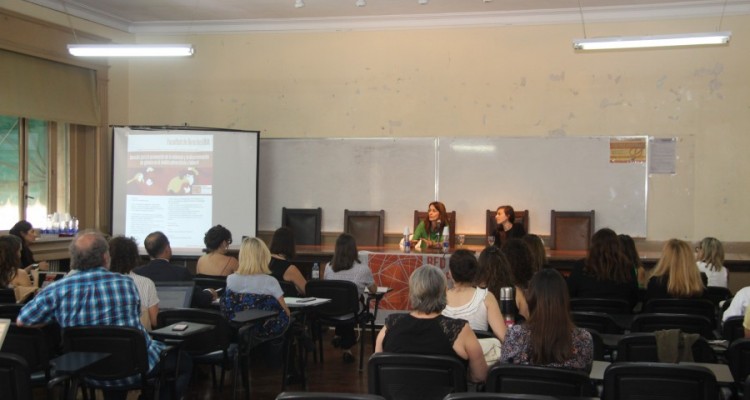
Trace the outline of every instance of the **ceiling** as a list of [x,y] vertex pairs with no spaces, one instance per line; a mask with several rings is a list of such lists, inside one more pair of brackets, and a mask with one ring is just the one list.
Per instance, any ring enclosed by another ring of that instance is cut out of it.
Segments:
[[[26,1],[127,32],[136,33],[179,33],[317,30],[393,29],[445,26],[518,25],[580,22],[582,13],[586,22],[715,16],[737,14],[750,14],[750,0],[481,0],[365,0],[366,6],[355,6],[356,0],[26,0]],[[295,1],[305,2],[303,7],[295,8]]]

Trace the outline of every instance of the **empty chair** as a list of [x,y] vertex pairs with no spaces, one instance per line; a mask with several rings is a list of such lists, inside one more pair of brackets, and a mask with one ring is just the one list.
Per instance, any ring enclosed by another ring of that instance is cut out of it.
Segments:
[[649,399],[711,400],[716,400],[720,397],[715,375],[708,368],[698,366],[660,363],[617,363],[611,365],[605,370],[604,377],[603,400]]
[[632,313],[632,309],[626,300],[622,299],[592,298],[571,298],[570,303],[571,311],[598,312],[610,314],[628,314]]
[[1,398],[11,400],[31,400],[32,394],[30,380],[29,376],[30,372],[26,361],[21,357],[15,354],[5,353],[0,353],[0,385],[2,393],[0,395]]
[[750,373],[750,339],[743,338],[732,342],[727,350],[726,355],[729,367],[736,384],[742,386]]
[[744,317],[742,316],[735,316],[729,318],[723,322],[722,329],[722,339],[726,340],[731,343],[740,338],[744,338],[744,325],[743,327]]
[[706,299],[692,299],[670,298],[649,299],[645,304],[643,308],[643,313],[659,313],[682,314],[688,314],[701,315],[707,318],[711,321],[715,323],[717,314],[717,308],[712,302]]
[[7,335],[0,351],[15,354],[24,359],[26,366],[30,372],[30,384],[34,387],[45,387],[51,378],[51,373],[49,361],[52,354],[51,350],[54,344],[48,343],[48,339],[46,334],[42,328],[24,327],[19,327],[13,324],[9,328]]
[[350,233],[354,238],[359,246],[383,246],[384,238],[384,230],[385,210],[375,211],[351,211],[347,209],[344,212],[344,233]]
[[376,353],[371,356],[368,365],[368,393],[380,395],[389,400],[398,399],[441,399],[447,394],[457,392],[463,392],[467,391],[466,374],[466,368],[463,362],[456,358],[449,356],[385,353]]
[[[620,362],[660,362],[658,355],[657,343],[655,335],[651,333],[632,333],[622,337],[618,342],[617,353],[617,361]],[[718,361],[715,353],[709,344],[705,339],[701,338],[693,344],[692,349],[693,361],[697,362],[714,363]]]
[[294,233],[295,244],[300,245],[321,245],[322,208],[306,209],[294,209],[282,207],[282,226],[291,228]]
[[589,377],[587,373],[560,368],[498,363],[489,370],[486,383],[486,392],[501,393],[538,394],[560,396],[588,396],[593,394],[594,390]]
[[385,400],[385,398],[381,396],[371,394],[351,393],[320,392],[281,392],[276,398],[276,400],[326,400],[330,399],[335,400]]
[[699,315],[679,314],[651,313],[643,313],[635,316],[632,321],[630,327],[631,332],[653,332],[658,330],[671,329],[679,329],[684,332],[700,334],[703,338],[712,339],[715,337],[713,330],[714,330],[712,322],[708,318]]
[[594,232],[595,222],[595,211],[561,211],[551,210],[550,249],[561,250],[589,250],[591,238]]
[[623,330],[610,315],[600,312],[592,312],[572,311],[571,315],[576,326],[584,328],[592,329],[602,334],[622,334]]
[[[497,211],[493,210],[486,210],[486,235],[489,236],[493,235],[497,228],[497,224],[496,219]],[[527,233],[529,232],[529,210],[514,210],[514,222],[522,225]]]

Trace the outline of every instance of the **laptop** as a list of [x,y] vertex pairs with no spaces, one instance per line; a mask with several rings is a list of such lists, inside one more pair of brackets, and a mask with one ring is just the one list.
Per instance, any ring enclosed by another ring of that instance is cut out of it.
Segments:
[[39,271],[38,274],[39,283],[38,288],[44,288],[50,284],[65,277],[67,272],[43,271]]
[[9,319],[0,319],[0,348],[2,348],[5,338],[11,324],[11,320]]
[[159,300],[159,309],[167,309],[190,308],[195,287],[195,283],[191,281],[187,281],[183,282],[155,282],[156,289]]

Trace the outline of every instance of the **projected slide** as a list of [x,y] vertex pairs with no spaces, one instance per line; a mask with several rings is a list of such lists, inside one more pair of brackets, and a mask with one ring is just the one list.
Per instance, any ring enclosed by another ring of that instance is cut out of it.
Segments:
[[159,230],[167,234],[175,254],[198,255],[203,246],[203,234],[214,224],[226,225],[237,239],[244,235],[253,237],[256,231],[257,199],[257,168],[258,136],[256,132],[173,130],[141,130],[117,127],[115,131],[115,163],[113,171],[113,233],[135,237],[141,243],[149,233]]

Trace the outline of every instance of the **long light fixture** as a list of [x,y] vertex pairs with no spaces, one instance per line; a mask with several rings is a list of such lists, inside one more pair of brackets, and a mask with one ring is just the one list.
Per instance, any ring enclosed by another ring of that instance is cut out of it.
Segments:
[[640,36],[627,36],[600,38],[584,39],[573,39],[573,46],[575,50],[600,50],[623,49],[666,47],[687,46],[710,45],[720,45],[727,44],[731,37],[731,31],[725,31],[721,32],[699,33],[664,35]]
[[70,55],[81,57],[185,57],[193,55],[194,50],[191,44],[69,44],[68,48]]

